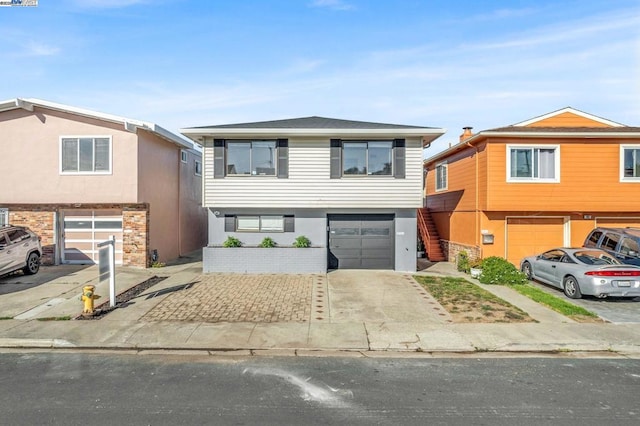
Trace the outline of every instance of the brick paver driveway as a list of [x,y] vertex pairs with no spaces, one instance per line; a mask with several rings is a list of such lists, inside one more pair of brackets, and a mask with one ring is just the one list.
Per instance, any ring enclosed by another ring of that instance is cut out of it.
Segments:
[[287,322],[319,322],[342,323],[370,321],[393,322],[422,322],[443,323],[452,321],[447,313],[410,275],[388,271],[346,271],[333,271],[329,275],[311,274],[290,275],[284,274],[203,274],[191,284],[171,293],[142,317],[143,321],[240,322],[258,323]]
[[314,314],[319,320],[322,316],[326,291],[326,277],[322,275],[289,275],[267,274],[254,275],[236,274],[207,274],[201,276],[194,285],[171,294],[141,318],[147,321],[164,321],[237,322],[304,322],[310,320],[314,309]]

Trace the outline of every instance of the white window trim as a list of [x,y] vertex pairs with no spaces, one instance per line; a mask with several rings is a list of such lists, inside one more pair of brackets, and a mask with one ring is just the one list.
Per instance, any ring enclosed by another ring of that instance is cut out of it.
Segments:
[[[445,160],[444,162],[437,163],[434,170],[435,172],[435,191],[438,192],[444,191],[448,190],[448,180],[449,176],[448,169],[448,164]],[[438,176],[438,168],[443,166],[446,171],[446,176],[445,183],[444,187],[440,188],[438,186],[439,181]]]
[[188,160],[187,151],[183,150],[180,151],[181,158],[181,162],[183,163],[187,163]]
[[[195,160],[194,167],[194,172],[195,176],[202,176],[202,162],[198,160]],[[200,167],[200,172],[198,172],[198,164]]]
[[[506,144],[506,181],[509,183],[560,183],[560,145],[532,144]],[[545,178],[515,178],[511,177],[511,150],[520,148],[537,149],[555,149],[555,159],[554,170],[555,178],[551,179]]]
[[[284,215],[236,215],[235,232],[261,233],[284,233],[285,224],[285,220]],[[243,218],[258,218],[258,229],[252,229],[248,228],[242,229],[239,228],[239,220]],[[281,221],[282,225],[281,229],[263,229],[262,223],[263,218],[271,218],[269,219],[277,218]]]
[[[63,135],[59,137],[59,173],[62,175],[112,175],[113,171],[113,140],[111,135]],[[76,139],[85,138],[105,138],[109,139],[109,170],[107,171],[90,172],[82,171],[75,172],[67,171],[63,171],[63,140],[68,138],[72,138]]]
[[640,182],[640,177],[624,177],[624,153],[625,149],[640,149],[640,145],[627,144],[625,145],[620,145],[619,157],[619,161],[620,183],[636,183]]

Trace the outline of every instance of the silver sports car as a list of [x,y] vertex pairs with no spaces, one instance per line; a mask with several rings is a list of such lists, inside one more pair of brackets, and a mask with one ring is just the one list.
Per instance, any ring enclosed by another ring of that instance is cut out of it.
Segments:
[[622,264],[612,256],[601,250],[586,248],[557,248],[538,255],[524,258],[521,263],[521,270],[527,277],[562,289],[569,298],[579,299],[583,295],[591,295],[602,298],[609,296],[634,297],[640,296],[640,267],[631,265]]

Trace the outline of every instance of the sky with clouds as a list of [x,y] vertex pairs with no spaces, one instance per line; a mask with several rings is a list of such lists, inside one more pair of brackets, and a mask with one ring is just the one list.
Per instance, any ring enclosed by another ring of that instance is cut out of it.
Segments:
[[3,36],[0,58],[5,77],[0,80],[0,100],[22,97],[33,97],[156,123],[175,132],[184,127],[257,121],[318,115],[327,117],[447,128],[448,132],[432,146],[432,154],[457,141],[463,126],[473,126],[475,131],[505,126],[569,106],[625,124],[640,126],[640,2],[634,0],[528,0],[493,1],[471,0],[234,0],[39,0],[37,7],[0,7],[0,26]]

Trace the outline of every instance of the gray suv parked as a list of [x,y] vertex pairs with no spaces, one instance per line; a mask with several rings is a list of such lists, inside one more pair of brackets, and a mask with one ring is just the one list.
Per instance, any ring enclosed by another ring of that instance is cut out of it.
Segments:
[[42,250],[39,237],[27,227],[6,225],[0,227],[0,276],[22,269],[24,273],[29,275],[37,273],[39,269]]
[[622,263],[636,265],[640,266],[640,228],[603,228],[597,227],[587,237],[584,243],[584,247],[589,247],[598,248],[607,252],[614,256]]

